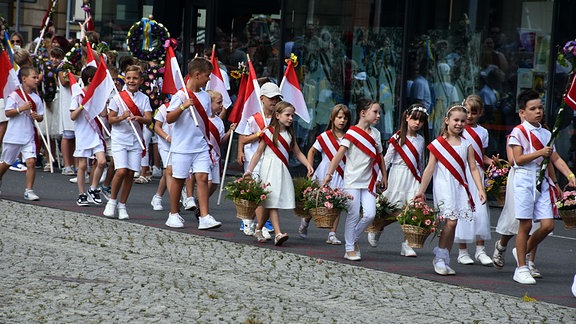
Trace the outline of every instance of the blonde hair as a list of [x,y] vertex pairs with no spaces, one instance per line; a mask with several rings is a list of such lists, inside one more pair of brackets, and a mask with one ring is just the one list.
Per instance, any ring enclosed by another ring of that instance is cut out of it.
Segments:
[[[450,106],[449,106],[446,113],[446,119],[449,119],[453,111],[458,111],[462,112],[466,114],[468,113],[468,110],[463,105],[459,104],[454,104]],[[443,136],[443,135],[447,134],[447,129],[448,125],[445,121],[440,132],[439,136]]]
[[[280,131],[278,125],[279,127],[279,122],[276,116],[278,114],[282,114],[286,109],[291,108],[295,111],[294,107],[291,103],[284,101],[279,101],[274,107],[274,113],[271,119],[270,126],[273,130],[273,139],[274,145],[278,145],[278,139]],[[296,141],[294,141],[295,136],[294,131],[292,126],[285,128],[291,139],[290,147],[292,148],[296,145]]]
[[480,115],[484,114],[483,113],[484,107],[483,102],[480,96],[474,94],[470,95],[467,98],[466,97],[462,103],[463,106],[468,106],[469,110],[471,111],[475,111]]
[[206,91],[209,95],[211,99],[211,101],[214,101],[220,98],[223,98],[223,94],[218,91],[214,90],[206,90]]

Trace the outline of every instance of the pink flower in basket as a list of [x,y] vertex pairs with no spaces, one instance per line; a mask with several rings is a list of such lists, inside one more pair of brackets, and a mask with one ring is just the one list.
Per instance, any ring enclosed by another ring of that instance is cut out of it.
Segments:
[[309,187],[305,189],[303,193],[304,197],[304,209],[308,210],[319,207],[324,207],[330,209],[335,209],[346,210],[348,201],[353,199],[353,197],[339,189],[334,189],[327,186],[323,186],[325,187],[317,188]]

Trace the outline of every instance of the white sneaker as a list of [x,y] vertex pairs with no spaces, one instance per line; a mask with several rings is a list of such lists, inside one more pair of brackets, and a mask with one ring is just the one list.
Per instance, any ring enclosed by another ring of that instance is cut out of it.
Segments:
[[168,219],[165,224],[167,227],[176,228],[183,228],[184,226],[184,219],[177,213],[175,214],[169,213],[169,215]]
[[248,236],[253,236],[255,233],[255,223],[251,220],[243,220],[244,225],[243,229],[243,233]]
[[475,259],[485,266],[493,266],[493,262],[491,258],[486,254],[484,250],[480,250],[482,251],[477,251],[475,255]]
[[106,217],[115,218],[115,214],[117,203],[117,202],[109,200],[107,203],[103,212],[103,215]]
[[262,236],[267,240],[271,240],[272,239],[272,235],[271,235],[269,230],[265,227],[263,227],[261,231]]
[[[71,183],[77,183],[78,179],[77,181],[77,177],[72,177],[74,178],[70,178],[69,181]],[[85,183],[89,183],[89,175],[86,175],[85,178]]]
[[154,195],[151,201],[151,204],[153,208],[153,210],[157,211],[161,211],[164,209],[162,205],[162,197],[155,195]]
[[459,252],[459,255],[457,259],[457,262],[464,265],[470,265],[474,264],[474,262],[467,251],[465,252]]
[[186,198],[184,204],[184,208],[187,210],[195,210],[197,206],[196,207],[195,198],[191,196]]
[[129,218],[129,214],[128,216],[127,210],[125,206],[121,206],[123,207],[118,207],[118,219],[121,220],[128,220]]
[[415,251],[408,245],[408,241],[407,240],[401,243],[401,251],[400,255],[402,256],[411,257],[416,257],[417,255]]
[[445,264],[446,269],[447,271],[447,275],[454,275],[456,274],[455,269],[454,271],[451,267],[450,268],[448,264]]
[[437,274],[442,275],[448,275],[448,270],[445,263],[444,259],[434,258],[433,261],[434,270]]
[[571,288],[572,292],[572,293],[574,296],[575,298],[576,296],[576,274],[574,277],[574,280]]
[[521,284],[536,284],[536,280],[531,275],[528,267],[517,267],[515,271],[513,276],[513,280]]
[[371,247],[377,247],[378,243],[380,237],[382,232],[381,231],[379,232],[368,232],[367,238],[369,243]]
[[336,237],[335,233],[330,233],[327,240],[326,241],[327,244],[337,245],[341,245],[343,243]]
[[201,217],[200,216],[198,230],[214,229],[219,227],[223,224],[221,222],[217,221],[210,215],[205,215],[207,216]]
[[527,263],[530,273],[531,274],[533,278],[543,278],[543,277],[539,270],[535,267],[535,263],[532,261],[528,261]]
[[152,169],[152,177],[157,178],[161,178],[162,176],[162,170],[159,168],[155,166],[153,166]]
[[33,190],[26,189],[24,195],[24,199],[30,201],[38,201],[40,199],[33,191]]

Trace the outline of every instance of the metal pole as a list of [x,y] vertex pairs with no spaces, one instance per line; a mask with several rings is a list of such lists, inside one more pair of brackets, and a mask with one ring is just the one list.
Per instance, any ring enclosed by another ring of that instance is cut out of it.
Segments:
[[15,31],[19,32],[20,30],[20,16],[21,0],[17,0],[16,3],[16,12],[15,27]]
[[67,0],[66,11],[66,20],[65,18],[66,24],[66,29],[65,36],[68,40],[70,37],[70,22],[73,21],[69,18],[71,18],[71,8],[72,4],[71,0]]

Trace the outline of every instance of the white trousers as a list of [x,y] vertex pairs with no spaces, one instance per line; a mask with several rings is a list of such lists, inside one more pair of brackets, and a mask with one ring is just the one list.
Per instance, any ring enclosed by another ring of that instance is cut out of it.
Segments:
[[[375,216],[376,210],[376,197],[367,189],[343,189],[355,199],[349,201],[348,205],[347,216],[345,224],[345,248],[346,252],[354,251],[354,245],[365,230],[372,222]],[[362,206],[362,218],[360,218],[360,206]]]

